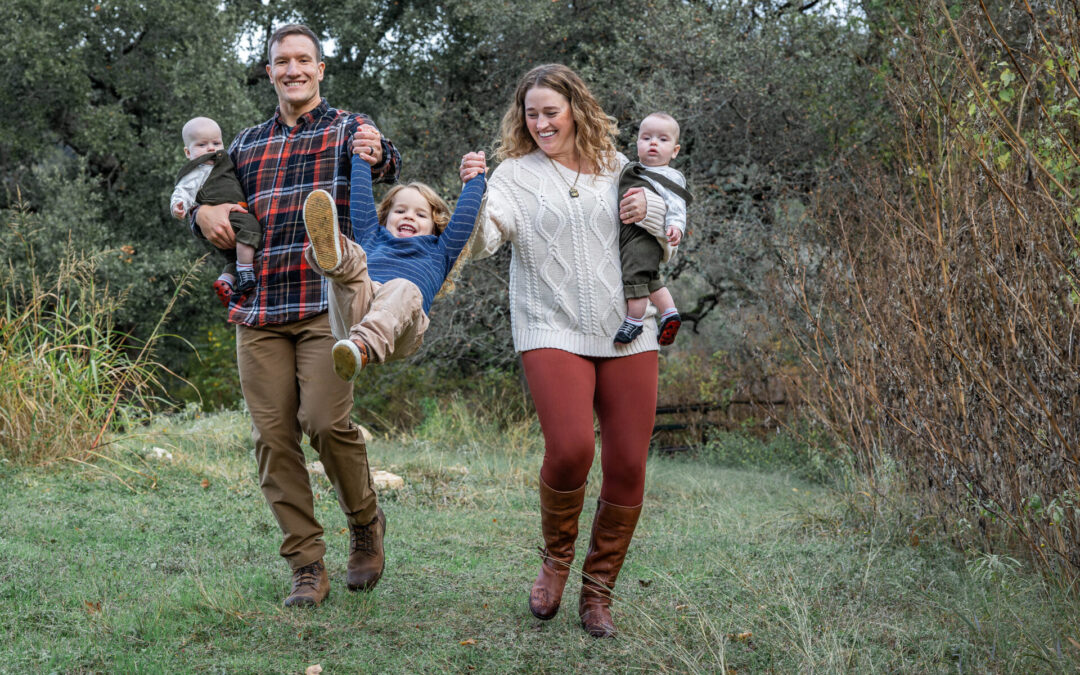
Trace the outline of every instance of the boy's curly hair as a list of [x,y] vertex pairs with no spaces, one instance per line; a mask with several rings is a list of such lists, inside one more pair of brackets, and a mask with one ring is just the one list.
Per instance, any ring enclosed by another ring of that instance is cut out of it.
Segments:
[[405,184],[397,184],[388,191],[377,206],[377,216],[379,225],[385,228],[389,213],[396,195],[403,189],[412,188],[418,191],[431,206],[434,235],[440,235],[450,220],[451,212],[447,202],[440,197],[430,186],[420,182],[412,182]]
[[563,64],[545,64],[532,69],[521,78],[501,122],[500,139],[496,147],[496,156],[499,160],[521,157],[535,150],[537,146],[527,128],[524,112],[524,100],[528,91],[534,87],[546,87],[564,96],[570,103],[572,116],[576,127],[575,146],[583,163],[597,171],[614,171],[616,167],[616,152],[614,143],[617,127],[615,119],[605,113],[584,82],[573,70]]

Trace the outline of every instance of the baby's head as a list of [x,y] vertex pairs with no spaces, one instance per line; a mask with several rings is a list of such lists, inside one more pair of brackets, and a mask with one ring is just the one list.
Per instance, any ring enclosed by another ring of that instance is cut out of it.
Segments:
[[215,152],[223,148],[222,133],[218,124],[212,119],[205,117],[196,117],[186,122],[182,130],[185,154],[188,159],[192,159],[202,155]]
[[397,238],[435,234],[439,236],[450,220],[450,209],[446,202],[428,185],[418,182],[414,182],[407,184],[393,186],[378,205],[377,214],[379,224],[387,228],[390,234]]
[[680,149],[679,140],[680,130],[678,122],[669,114],[661,112],[654,112],[643,119],[640,125],[637,140],[637,150],[639,161],[644,165],[650,167],[667,166],[677,155]]

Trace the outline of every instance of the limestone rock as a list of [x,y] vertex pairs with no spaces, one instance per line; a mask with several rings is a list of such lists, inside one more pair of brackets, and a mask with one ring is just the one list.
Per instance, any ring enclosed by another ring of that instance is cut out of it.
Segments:
[[386,471],[380,470],[376,470],[371,473],[376,489],[398,489],[404,487],[404,481],[402,477]]

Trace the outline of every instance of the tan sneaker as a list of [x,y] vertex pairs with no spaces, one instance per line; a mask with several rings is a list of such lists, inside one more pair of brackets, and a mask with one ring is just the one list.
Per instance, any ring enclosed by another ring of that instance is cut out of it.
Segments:
[[342,253],[337,222],[336,206],[330,193],[324,190],[315,190],[306,197],[303,209],[304,224],[318,267],[329,273],[341,263]]
[[369,523],[365,525],[350,524],[350,552],[347,569],[347,586],[350,591],[368,591],[373,589],[381,578],[385,564],[385,556],[383,541],[386,528],[386,518],[381,508],[377,507],[376,517]]
[[368,364],[368,354],[366,345],[359,341],[349,340],[339,340],[332,349],[332,358],[334,371],[340,378],[348,382],[355,380],[364,366]]
[[313,607],[319,605],[327,596],[330,588],[328,574],[322,559],[293,571],[291,592],[284,602],[285,607]]

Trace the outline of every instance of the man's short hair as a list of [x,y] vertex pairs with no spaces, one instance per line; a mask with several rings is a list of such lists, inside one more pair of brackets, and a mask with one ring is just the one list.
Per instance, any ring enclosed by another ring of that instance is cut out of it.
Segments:
[[278,28],[269,39],[267,47],[267,55],[268,63],[272,62],[271,53],[272,47],[289,35],[303,35],[312,41],[316,49],[316,61],[321,63],[323,54],[320,41],[315,33],[305,25],[299,24],[288,24]]
[[681,132],[679,123],[673,116],[668,113],[661,111],[653,112],[647,115],[643,120],[649,117],[656,117],[671,123],[674,127],[675,133],[675,141],[678,142]]

